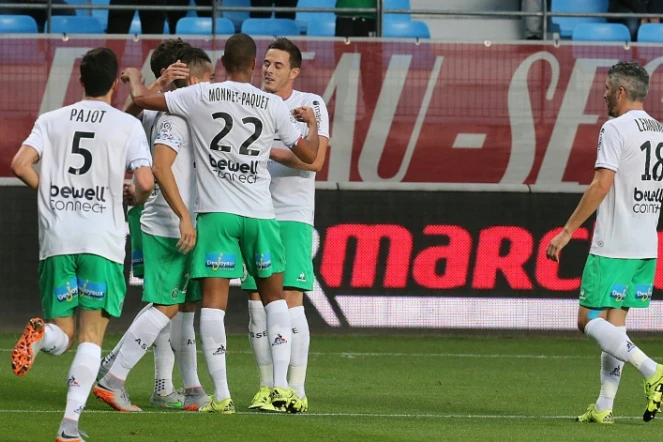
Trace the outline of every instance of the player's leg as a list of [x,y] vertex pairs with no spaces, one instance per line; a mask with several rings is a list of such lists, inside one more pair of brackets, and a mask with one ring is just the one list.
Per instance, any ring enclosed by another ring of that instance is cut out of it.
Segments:
[[[599,395],[595,404],[595,409],[599,414],[607,410],[613,411],[614,399],[617,393],[624,365],[624,362],[605,352],[601,352],[601,364],[600,375],[601,387]],[[627,307],[622,309],[608,309],[606,320],[626,335],[626,326],[625,322],[628,311]]]
[[[650,358],[632,342],[624,332],[606,320],[607,316],[607,309],[613,308],[617,309],[623,307],[629,291],[629,285],[637,273],[650,273],[652,283],[656,260],[618,260],[590,255],[583,276],[583,289],[581,289],[581,303],[578,316],[578,328],[597,342],[603,351],[620,360],[631,364],[645,377],[645,387],[648,405],[643,416],[644,421],[648,421],[654,418],[659,409],[663,392],[663,367]],[[588,275],[594,273],[594,278]],[[586,288],[592,288],[590,293]]]
[[224,213],[207,213],[198,215],[197,222],[198,240],[192,256],[192,279],[201,279],[202,289],[202,305],[200,321],[200,333],[203,353],[205,357],[209,373],[213,380],[215,391],[213,401],[208,405],[199,409],[200,412],[214,412],[226,414],[235,413],[235,406],[231,398],[227,381],[226,358],[227,342],[224,322],[227,305],[230,279],[239,278],[243,275],[239,238],[243,223],[243,217]]
[[210,398],[205,392],[198,377],[197,368],[197,349],[194,325],[195,313],[198,305],[202,299],[202,295],[199,282],[195,280],[189,280],[186,290],[186,302],[179,305],[179,312],[171,321],[171,343],[182,378],[185,390],[184,409],[188,411],[196,411],[200,408],[209,404]]
[[[145,283],[142,301],[154,303],[152,307],[136,319],[126,332],[126,338],[109,372],[100,380],[95,388],[95,395],[119,411],[138,411],[135,406],[126,400],[125,381],[132,369],[154,343],[164,327],[168,326],[170,319],[178,312],[178,303],[184,300],[182,289],[186,283],[184,277],[186,269],[184,256],[176,248],[177,239],[143,234],[143,245],[145,257]],[[170,391],[160,388],[156,395],[151,396],[150,404],[172,408],[182,408],[184,399],[174,391],[171,379]],[[166,382],[157,380],[157,388],[165,386]],[[172,364],[169,376],[172,380]]]
[[259,372],[260,380],[260,386],[258,391],[254,396],[248,409],[260,409],[265,405],[270,403],[270,397],[273,386],[273,368],[271,356],[270,344],[268,340],[266,314],[264,306],[257,291],[256,283],[254,278],[246,273],[242,283],[242,289],[248,292],[249,324],[249,340]]
[[45,320],[40,318],[33,318],[27,324],[21,337],[15,346],[12,355],[12,369],[17,376],[24,376],[30,369],[38,353],[42,352],[56,356],[61,355],[72,346],[75,327],[73,315],[78,304],[78,291],[74,260],[71,255],[49,257],[39,263],[39,282],[42,301],[42,310]]

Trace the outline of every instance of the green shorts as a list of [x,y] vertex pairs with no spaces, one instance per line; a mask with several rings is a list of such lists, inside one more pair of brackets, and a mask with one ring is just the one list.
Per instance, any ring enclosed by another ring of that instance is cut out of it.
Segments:
[[656,265],[656,259],[623,259],[603,257],[590,254],[583,271],[579,302],[581,306],[593,309],[618,308],[647,308],[651,302]]
[[104,310],[111,316],[120,317],[126,292],[126,285],[123,272],[123,265],[92,254],[75,254],[73,255],[60,255],[47,258],[39,262],[39,282],[42,299],[42,306],[45,319],[73,316],[76,307],[79,306],[87,310]]
[[285,264],[284,249],[280,239],[279,226],[275,219],[257,219],[226,213],[206,213],[198,215],[197,222],[198,240],[193,255],[192,278],[223,278],[232,279],[244,277],[243,263],[250,275],[265,278],[284,271]]
[[[314,276],[312,258],[313,227],[306,223],[290,221],[279,221],[281,239],[285,250],[285,261],[286,261],[283,286],[287,289],[292,288],[304,291],[309,291],[313,290],[313,286]],[[246,277],[242,282],[242,290],[257,291],[257,286],[253,277],[246,275]]]
[[156,236],[143,232],[142,237],[145,261],[144,266],[145,270],[143,296],[142,301],[162,305],[173,305],[185,302],[196,302],[201,300],[201,295],[198,284],[189,284],[192,253],[182,254],[176,246],[178,239]]
[[131,207],[127,213],[131,246],[131,263],[133,276],[139,278],[144,278],[144,258],[142,234],[140,219],[143,211],[144,205]]

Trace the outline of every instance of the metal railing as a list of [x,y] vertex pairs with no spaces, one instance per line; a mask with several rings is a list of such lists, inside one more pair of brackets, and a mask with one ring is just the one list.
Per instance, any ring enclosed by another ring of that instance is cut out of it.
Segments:
[[[545,41],[548,36],[548,18],[555,17],[614,18],[663,19],[661,14],[619,13],[566,12],[553,12],[544,7],[541,12],[505,11],[455,11],[432,9],[384,9],[383,0],[377,0],[377,8],[310,8],[288,7],[258,7],[224,6],[217,1],[212,2],[212,6],[188,6],[142,5],[104,5],[82,4],[54,4],[50,0],[45,3],[12,3],[0,4],[0,8],[41,9],[47,9],[46,32],[50,32],[53,10],[130,10],[165,11],[192,11],[211,12],[211,17],[218,17],[221,12],[270,12],[274,13],[283,12],[330,12],[338,14],[376,14],[376,36],[382,36],[384,14],[401,14],[455,17],[462,18],[466,17],[509,18],[542,17],[542,37]],[[212,35],[216,37],[216,22],[212,20]]]

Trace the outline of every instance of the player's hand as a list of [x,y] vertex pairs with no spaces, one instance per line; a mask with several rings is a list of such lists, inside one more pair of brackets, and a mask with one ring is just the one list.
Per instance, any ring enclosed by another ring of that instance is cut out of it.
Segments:
[[292,114],[297,121],[302,122],[309,124],[316,121],[314,113],[312,108],[304,106],[292,109]]
[[120,79],[125,83],[130,82],[130,81],[133,77],[141,82],[143,82],[143,77],[141,71],[136,68],[130,67],[132,68],[126,68],[122,71]]
[[559,255],[562,250],[569,242],[572,236],[563,230],[553,238],[550,242],[547,248],[546,254],[548,258],[556,262],[559,262]]
[[190,73],[187,65],[178,60],[178,61],[170,65],[158,79],[160,87],[163,89],[170,85],[174,81],[188,78]]
[[133,183],[125,183],[123,187],[123,200],[126,204],[131,205],[135,205],[135,184]]
[[190,216],[184,216],[180,221],[179,225],[180,233],[180,239],[176,245],[181,253],[186,254],[191,251],[194,247],[196,243],[196,231],[191,219]]

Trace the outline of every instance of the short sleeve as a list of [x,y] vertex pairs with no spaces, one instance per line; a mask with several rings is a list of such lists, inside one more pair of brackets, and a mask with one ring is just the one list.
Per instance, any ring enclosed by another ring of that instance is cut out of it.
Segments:
[[317,122],[318,130],[318,135],[325,138],[330,139],[329,118],[327,109],[325,104],[321,97],[315,95],[312,103],[312,107]]
[[176,152],[179,153],[181,147],[188,136],[188,127],[186,121],[180,117],[169,115],[164,115],[158,120],[156,135],[153,143],[156,147],[157,144],[168,146]]
[[595,165],[595,169],[602,168],[608,169],[616,172],[618,171],[620,159],[622,154],[623,140],[614,124],[610,120],[603,125],[603,126],[600,132],[598,144],[598,148],[597,157]]
[[181,88],[174,91],[167,92],[164,94],[169,113],[180,116],[185,117],[189,114],[196,103],[200,94],[202,84]]
[[132,133],[128,141],[129,145],[127,151],[126,169],[132,172],[141,167],[152,167],[152,160],[147,139],[141,124],[136,119],[133,128]]
[[46,125],[42,117],[39,117],[36,121],[30,134],[26,140],[21,144],[29,146],[35,149],[41,158],[43,150],[44,141],[47,137],[46,130]]
[[285,102],[279,99],[274,101],[276,104],[274,109],[276,124],[276,131],[280,139],[287,147],[291,149],[296,146],[299,141],[302,138],[302,134],[299,125],[292,115]]

